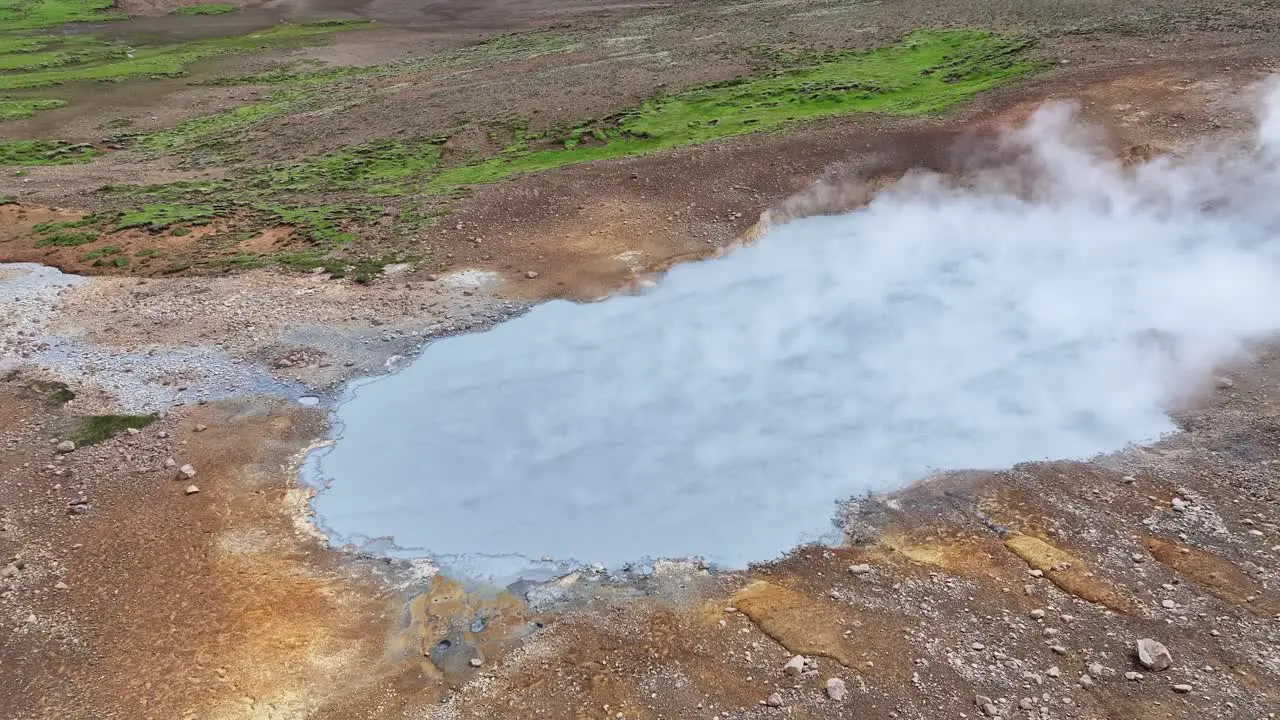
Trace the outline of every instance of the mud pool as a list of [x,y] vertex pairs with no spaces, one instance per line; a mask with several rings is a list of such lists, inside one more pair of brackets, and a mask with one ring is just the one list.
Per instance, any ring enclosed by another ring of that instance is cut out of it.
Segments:
[[[354,384],[336,411],[336,444],[312,459],[311,474],[331,486],[315,501],[321,523],[335,541],[365,543],[388,553],[429,556],[471,572],[519,572],[545,558],[616,566],[646,558],[699,556],[726,568],[775,557],[802,542],[836,540],[837,501],[868,492],[894,489],[940,469],[997,468],[1037,459],[1081,458],[1150,440],[1174,429],[1166,411],[1182,391],[1208,383],[1213,365],[1280,327],[1280,268],[1275,239],[1280,216],[1266,197],[1277,187],[1273,165],[1150,167],[1130,175],[1061,140],[1070,117],[1061,111],[1041,115],[1024,137],[1047,180],[1035,199],[992,187],[956,191],[927,179],[905,183],[854,214],[796,221],[723,258],[676,267],[651,291],[590,304],[551,302],[486,332],[439,341],[399,374]],[[1250,186],[1202,211],[1242,177]]]

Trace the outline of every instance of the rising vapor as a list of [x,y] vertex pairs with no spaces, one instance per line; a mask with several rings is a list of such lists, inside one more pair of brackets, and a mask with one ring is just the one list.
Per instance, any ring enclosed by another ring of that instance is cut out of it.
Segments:
[[1268,92],[1255,143],[1244,149],[1205,151],[1125,167],[1103,154],[1067,104],[1048,105],[1002,141],[1011,161],[960,179],[912,173],[852,213],[795,220],[720,259],[676,267],[650,292],[587,305],[552,301],[489,332],[440,341],[401,374],[356,386],[339,412],[341,439],[320,462],[320,475],[335,482],[316,502],[321,519],[341,539],[392,535],[397,543],[476,568],[484,557],[543,556],[615,564],[647,557],[700,555],[729,567],[773,557],[802,541],[828,536],[837,499],[902,485],[936,470],[1004,467],[1025,460],[1084,457],[1159,437],[1174,428],[1165,411],[1180,392],[1203,380],[1209,369],[1280,328],[1280,92]]

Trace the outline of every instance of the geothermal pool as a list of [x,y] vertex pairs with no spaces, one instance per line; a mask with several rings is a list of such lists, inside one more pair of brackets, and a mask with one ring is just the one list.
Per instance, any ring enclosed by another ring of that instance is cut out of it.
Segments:
[[[337,542],[389,538],[381,550],[429,557],[479,575],[531,572],[542,558],[615,567],[642,559],[698,556],[726,568],[775,557],[803,542],[836,540],[836,502],[868,491],[893,489],[940,469],[997,468],[1035,459],[1082,458],[1155,438],[1174,429],[1165,411],[1180,390],[1207,378],[1212,365],[1280,327],[1280,261],[1277,257],[1274,169],[1255,158],[1231,169],[1150,167],[1130,176],[1060,139],[1053,126],[1071,121],[1060,112],[1040,116],[1025,136],[1046,179],[1033,197],[992,186],[951,190],[929,179],[907,182],[855,213],[794,221],[721,258],[676,267],[650,291],[589,304],[552,301],[488,331],[435,342],[401,373],[353,385],[335,411],[337,444],[314,457],[310,473],[332,485],[315,500],[321,523]],[[1249,189],[1207,209],[1196,194],[1215,199],[1239,176],[1249,178]]]

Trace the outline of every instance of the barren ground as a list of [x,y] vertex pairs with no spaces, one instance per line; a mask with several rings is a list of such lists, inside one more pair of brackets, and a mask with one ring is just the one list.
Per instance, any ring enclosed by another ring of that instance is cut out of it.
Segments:
[[[1266,718],[1280,713],[1280,470],[1280,355],[1270,348],[1210,379],[1179,413],[1180,435],[1094,462],[1035,463],[996,473],[955,473],[849,506],[844,547],[808,548],[742,572],[711,573],[694,563],[660,563],[650,577],[611,578],[586,571],[531,589],[466,587],[421,563],[393,562],[327,546],[306,521],[308,491],[296,483],[299,456],[325,436],[325,413],[291,399],[332,396],[346,379],[393,370],[428,339],[487,326],[546,298],[595,299],[681,262],[719,253],[789,216],[846,209],[910,168],[961,170],[1000,127],[1017,123],[1047,98],[1075,98],[1122,158],[1179,151],[1195,140],[1238,137],[1251,130],[1251,88],[1280,58],[1280,12],[1267,2],[832,2],[825,0],[651,3],[265,2],[217,15],[169,16],[175,2],[120,3],[137,16],[99,31],[145,45],[244,35],[287,21],[376,20],[305,43],[204,57],[180,74],[15,90],[68,103],[0,124],[0,139],[88,143],[98,154],[85,163],[3,166],[0,183],[0,262],[42,263],[92,278],[59,288],[29,282],[30,267],[0,268],[0,717],[201,719],[390,718],[742,719],[751,718]],[[917,29],[960,27],[1031,37],[1037,69],[934,114],[850,113],[683,147],[508,176],[496,182],[373,193],[386,173],[293,184],[261,175],[384,142],[439,148],[437,173],[498,157],[525,132],[534,146],[569,125],[614,116],[662,93],[789,68],[787,55],[882,47]],[[128,213],[151,206],[211,208],[209,215],[119,228]],[[38,223],[74,222],[92,212],[103,218],[84,242],[50,243]],[[1133,642],[1148,636],[1169,646],[1173,667],[1156,673],[1138,665]],[[157,413],[147,425],[89,437],[86,417]],[[226,112],[279,102],[245,123]],[[795,676],[782,670],[793,654],[812,660]],[[847,683],[844,700],[827,697],[828,678]],[[56,446],[66,438],[92,439],[68,453]],[[182,122],[222,117],[207,131]],[[176,181],[226,182],[194,191]]]

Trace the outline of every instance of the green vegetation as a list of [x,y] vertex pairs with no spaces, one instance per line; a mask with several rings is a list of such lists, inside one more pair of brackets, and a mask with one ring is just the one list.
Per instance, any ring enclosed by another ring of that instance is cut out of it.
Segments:
[[819,57],[808,66],[769,75],[706,86],[655,99],[605,121],[585,123],[558,137],[522,136],[495,158],[441,172],[427,186],[435,192],[450,192],[463,185],[493,182],[514,174],[544,170],[589,161],[642,154],[683,145],[701,143],[747,133],[772,130],[791,123],[858,112],[874,112],[909,115],[937,112],[1010,78],[1037,69],[1037,64],[1021,57],[1031,42],[972,31],[922,31],[910,34],[898,45],[862,52],[841,52]]
[[123,18],[122,14],[107,12],[115,5],[114,0],[0,0],[0,28],[7,32],[53,27],[72,22],[98,21]]
[[147,258],[158,257],[160,254],[160,250],[155,248],[145,248],[139,250],[134,253],[134,256],[138,258]]
[[316,243],[330,246],[344,244],[357,239],[354,234],[342,231],[341,226],[344,221],[363,219],[370,215],[370,209],[365,207],[337,205],[293,208],[279,205],[261,205],[258,210],[268,213],[270,218],[274,223],[292,226],[297,234]]
[[193,5],[180,7],[172,11],[170,15],[183,15],[187,16],[204,15],[213,15],[224,14],[234,12],[237,8],[236,6],[228,3],[204,3]]
[[119,255],[124,251],[117,245],[108,245],[87,253],[82,257],[82,261],[89,261],[98,260],[108,256]]
[[280,191],[317,191],[347,189],[359,189],[371,195],[391,195],[404,194],[411,189],[404,184],[414,178],[422,178],[437,167],[440,157],[439,140],[407,146],[397,141],[388,140],[370,143],[289,166],[264,172],[250,181],[250,187],[261,190]]
[[214,218],[224,214],[217,209],[207,206],[190,206],[170,204],[150,204],[136,209],[128,210],[120,214],[115,226],[116,230],[140,227],[153,231],[158,231],[177,223],[206,224]]
[[230,131],[241,129],[261,120],[285,111],[305,96],[300,91],[286,90],[272,94],[267,100],[239,107],[222,112],[192,119],[179,124],[174,128],[145,135],[139,139],[138,146],[144,149],[162,152],[211,146],[217,143],[218,137]]
[[35,112],[65,106],[66,102],[59,99],[26,99],[4,98],[0,100],[0,122],[31,117]]
[[[362,26],[366,23],[353,21],[338,23],[282,24],[262,31],[241,36],[203,40],[173,45],[148,46],[131,48],[118,44],[94,40],[92,46],[85,46],[85,54],[69,56],[55,67],[19,73],[0,73],[0,91],[43,87],[81,81],[116,81],[138,77],[168,77],[182,75],[187,67],[195,61],[221,54],[252,51],[266,45],[279,46],[297,45],[340,29]],[[63,40],[53,37],[48,47],[53,48]]]
[[90,145],[80,144],[71,144],[54,141],[17,140],[13,141],[0,142],[0,165],[62,165],[86,162],[100,153]]
[[97,240],[99,236],[97,232],[56,232],[36,239],[35,247],[53,246],[58,247],[72,247],[91,243]]
[[101,415],[84,417],[79,419],[78,426],[72,439],[78,447],[82,447],[95,444],[103,441],[130,428],[141,429],[155,421],[157,415],[151,414],[145,415]]

